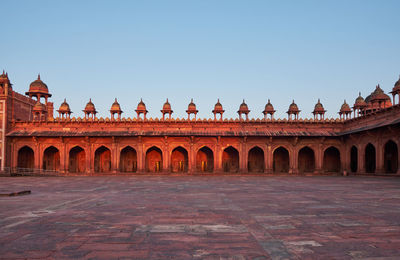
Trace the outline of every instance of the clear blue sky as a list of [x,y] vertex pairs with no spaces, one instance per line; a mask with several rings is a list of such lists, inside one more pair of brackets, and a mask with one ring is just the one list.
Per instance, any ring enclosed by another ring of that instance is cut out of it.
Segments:
[[64,97],[68,101],[75,116],[82,116],[82,110],[90,97],[95,104],[100,116],[109,116],[108,110],[117,96],[126,117],[132,117],[141,97],[145,101],[151,117],[161,117],[160,109],[168,96],[174,112],[174,117],[186,117],[185,111],[192,97],[199,108],[199,118],[212,117],[211,110],[219,97],[224,107],[226,117],[237,117],[236,111],[244,98],[249,106],[252,118],[262,117],[261,113],[269,97],[275,107],[278,117],[285,117],[289,105],[294,98],[301,111],[301,117],[310,117],[318,97],[324,105],[329,117],[336,117],[344,98],[352,105],[360,90],[365,98],[379,82],[386,93],[391,90],[400,73],[400,0],[319,1],[236,1],[232,0],[166,1],[5,1],[1,2],[1,15],[0,68],[7,70],[16,91],[25,92],[39,73],[53,95],[52,100],[57,110]]

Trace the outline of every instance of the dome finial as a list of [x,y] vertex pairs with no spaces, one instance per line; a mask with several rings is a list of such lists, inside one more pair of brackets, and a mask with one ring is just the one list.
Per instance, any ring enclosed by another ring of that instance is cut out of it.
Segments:
[[3,68],[3,74],[2,72],[3,76],[5,74],[5,70]]
[[40,73],[38,73],[38,80],[40,80]]
[[193,98],[191,98],[191,103],[193,103]]
[[166,100],[167,103],[169,103],[168,98]]
[[217,101],[219,104],[220,101],[218,97]]
[[117,98],[115,98],[115,102],[117,102]]
[[92,102],[90,97],[89,103],[90,102]]
[[270,99],[268,99],[268,103],[270,103]]
[[318,103],[320,103],[320,98],[318,98]]
[[64,98],[64,103],[66,103],[66,98]]

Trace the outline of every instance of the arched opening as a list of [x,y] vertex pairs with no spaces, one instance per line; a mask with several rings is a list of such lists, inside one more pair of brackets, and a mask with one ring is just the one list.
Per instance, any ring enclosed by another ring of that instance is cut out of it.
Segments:
[[336,147],[330,146],[332,147],[327,148],[324,153],[323,162],[324,171],[327,172],[340,172],[341,167],[340,156],[340,152]]
[[250,150],[249,149],[248,158],[248,171],[251,172],[264,172],[264,164],[265,166],[264,159],[264,152],[261,148],[256,146]]
[[72,173],[84,173],[86,170],[86,155],[84,149],[78,146],[74,146],[69,152],[69,158],[68,171]]
[[390,140],[385,144],[384,151],[384,164],[385,172],[388,173],[396,173],[398,169],[398,148],[396,143],[391,140]]
[[43,155],[43,164],[42,168],[45,170],[58,171],[60,166],[60,153],[58,149],[53,146],[49,146],[51,147],[46,148]]
[[158,148],[154,146],[150,148],[149,148],[146,153],[146,171],[149,172],[158,172],[162,171],[162,166],[163,162],[162,155],[162,151]]
[[111,151],[107,148],[104,146],[100,146],[95,152],[94,164],[94,168],[95,172],[110,172],[111,170]]
[[188,168],[188,154],[187,150],[180,146],[173,149],[173,150],[171,154],[171,171],[174,172],[187,172]]
[[214,167],[213,151],[209,148],[205,146],[198,150],[196,157],[196,167],[197,171],[204,172],[212,172]]
[[18,150],[17,167],[22,168],[34,168],[34,152],[30,147],[26,146],[23,147]]
[[350,168],[353,173],[357,172],[358,168],[358,151],[357,147],[353,146],[351,147],[350,156]]
[[315,160],[314,151],[310,148],[306,146],[299,151],[298,158],[298,169],[300,173],[309,172],[313,172],[315,169]]
[[135,149],[129,146],[128,146],[121,150],[120,155],[120,161],[119,168],[120,172],[136,172],[137,168],[137,154]]
[[289,171],[289,154],[288,150],[283,147],[276,148],[273,154],[273,171],[277,173],[288,173]]
[[366,146],[365,151],[365,169],[367,173],[374,173],[376,168],[376,151],[374,146],[370,143]]
[[239,169],[239,154],[237,150],[231,146],[230,146],[223,150],[222,160],[223,168],[224,172],[237,172]]

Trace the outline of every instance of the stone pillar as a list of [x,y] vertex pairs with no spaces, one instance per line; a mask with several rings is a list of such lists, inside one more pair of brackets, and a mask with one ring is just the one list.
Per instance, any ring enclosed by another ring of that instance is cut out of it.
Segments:
[[299,173],[298,164],[298,152],[296,147],[292,147],[291,152],[289,152],[289,157],[290,165],[289,174],[297,174]]
[[246,143],[243,141],[241,141],[239,145],[239,171],[242,173],[246,173],[248,172],[247,165],[247,154]]
[[376,144],[376,173],[385,173],[384,164],[384,144],[382,144],[381,138],[380,136],[377,140],[379,141]]
[[41,156],[42,158],[41,154],[40,147],[39,143],[35,137],[34,152],[34,167],[35,169],[39,169],[43,168],[41,166]]
[[319,173],[319,174],[323,172],[323,152],[324,154],[323,147],[323,146],[324,145],[320,144],[316,147],[315,156],[315,169],[314,173]]
[[[341,167],[340,172],[342,172],[342,174],[345,170],[348,173],[350,173],[350,167],[351,153],[347,146],[345,144],[341,146],[339,150],[340,152],[340,163]],[[349,151],[348,153],[346,152]]]
[[162,172],[169,172],[170,170],[170,154],[171,154],[169,150],[169,145],[167,141],[164,145],[164,148],[162,152],[163,162],[163,167]]
[[63,139],[62,139],[60,154],[60,173],[65,174],[66,172],[66,145]]
[[145,172],[145,155],[146,151],[144,151],[144,149],[142,141],[141,136],[138,137],[137,154],[137,172],[141,173]]
[[195,159],[195,155],[194,146],[193,142],[190,142],[190,146],[189,153],[188,158],[189,156],[188,168],[188,172],[190,173],[194,173],[195,171],[196,166]]
[[365,167],[365,161],[364,163],[365,157],[365,145],[363,144],[359,146],[357,146],[358,150],[358,166],[357,173],[364,173],[366,172]]
[[217,142],[215,146],[214,163],[214,171],[218,172],[222,172],[223,171],[222,166],[222,150],[220,137],[217,137]]
[[92,156],[92,148],[90,143],[90,139],[88,137],[86,140],[87,142],[85,151],[86,157],[86,171],[89,176],[93,171],[92,168],[91,158]]
[[271,173],[273,172],[272,161],[272,151],[271,146],[269,143],[266,147],[264,157],[264,162],[265,166],[264,173]]
[[117,173],[117,156],[118,158],[117,154],[118,150],[117,152],[117,145],[114,139],[111,146],[111,169],[112,173]]

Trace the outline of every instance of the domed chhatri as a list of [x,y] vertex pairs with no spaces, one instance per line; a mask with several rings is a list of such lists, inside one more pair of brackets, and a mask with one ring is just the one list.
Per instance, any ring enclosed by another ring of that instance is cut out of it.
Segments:
[[271,120],[273,119],[273,115],[276,111],[273,106],[270,101],[270,99],[268,99],[268,102],[265,106],[265,108],[263,112],[262,112],[264,115],[264,119],[267,120],[267,115],[269,114],[271,116]]
[[366,104],[367,102],[367,107],[363,110],[366,110],[363,112],[367,113],[374,112],[380,109],[388,107],[392,105],[390,97],[386,94],[384,92],[380,87],[379,83],[375,89],[365,100]]
[[47,111],[45,105],[41,103],[40,102],[38,99],[32,109],[33,116],[33,120],[36,121],[44,121],[46,118]]
[[243,101],[239,108],[240,109],[236,112],[239,114],[239,119],[243,121],[242,114],[245,114],[246,120],[247,122],[248,120],[248,115],[250,111],[246,103],[245,102],[244,98]]
[[40,75],[41,74],[38,74],[38,78],[30,84],[29,91],[25,93],[27,95],[32,98],[32,97],[36,97],[36,98],[39,102],[41,98],[44,97],[45,99],[45,104],[47,104],[47,99],[52,96],[49,92],[48,89],[47,85],[41,80]]
[[319,119],[319,120],[324,119],[324,115],[326,111],[323,106],[321,102],[320,103],[320,99],[318,99],[318,101],[315,106],[313,112],[312,112],[314,116],[314,121],[316,118],[317,120],[319,115]]
[[137,118],[140,119],[140,114],[143,114],[144,115],[143,119],[146,119],[146,116],[148,112],[146,108],[146,106],[142,99],[141,99],[139,103],[138,104],[137,109],[135,110],[137,114]]
[[172,116],[173,111],[170,104],[168,100],[168,97],[166,101],[167,102],[165,102],[161,111],[161,112],[163,116],[163,120],[165,120],[165,115],[167,114],[169,115],[169,119],[171,119],[171,114]]
[[111,116],[111,120],[114,120],[115,119],[114,115],[117,114],[118,116],[118,120],[121,120],[121,115],[123,112],[121,109],[120,105],[117,100],[117,98],[115,98],[115,100],[110,109]]
[[298,116],[301,111],[301,109],[300,111],[297,105],[294,101],[295,100],[293,100],[289,107],[288,111],[286,112],[288,115],[288,119],[291,120],[292,120],[292,115],[293,115],[295,120],[298,120]]
[[97,113],[96,108],[95,110],[95,106],[92,102],[90,97],[90,100],[89,101],[86,105],[84,110],[83,111],[85,115],[86,120],[87,119],[90,119],[88,118],[94,119]]
[[62,103],[57,111],[59,113],[59,117],[63,120],[65,115],[69,120],[70,118],[71,113],[72,113],[69,105],[66,101],[66,100],[65,98],[63,103]]
[[8,77],[8,73],[6,73],[3,69],[3,73],[1,74],[0,75],[0,94],[3,94],[8,95],[8,93],[12,91],[12,85]]
[[220,119],[222,122],[223,118],[223,113],[226,111],[224,110],[223,109],[222,103],[221,105],[219,98],[216,103],[213,110],[212,111],[213,115],[214,113],[214,120],[216,120],[216,115],[218,114],[220,115]]
[[188,109],[187,108],[186,112],[188,115],[188,120],[190,120],[190,115],[193,114],[194,114],[194,118],[196,121],[198,111],[194,102],[193,103],[193,99],[192,97],[190,104],[189,102]]
[[361,95],[361,92],[359,92],[359,96],[357,97],[353,106],[354,116],[354,117],[359,116],[363,114],[363,110],[367,107],[367,104],[364,99]]
[[390,93],[392,94],[393,98],[393,105],[397,104],[396,103],[395,100],[395,96],[398,95],[398,104],[400,104],[400,77],[399,75],[399,80],[397,80],[391,92]]
[[352,111],[350,107],[347,103],[345,99],[344,102],[341,107],[339,112],[338,112],[340,116],[340,119],[350,119],[351,117],[351,115]]

